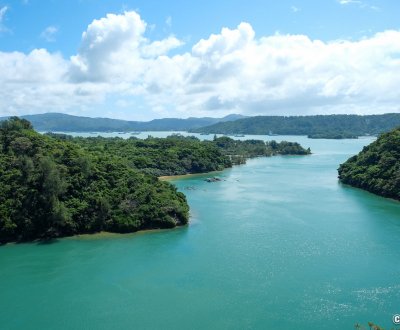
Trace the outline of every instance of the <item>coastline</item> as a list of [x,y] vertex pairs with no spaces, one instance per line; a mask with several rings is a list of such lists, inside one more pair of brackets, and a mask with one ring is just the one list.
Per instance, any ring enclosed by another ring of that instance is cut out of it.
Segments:
[[139,230],[135,232],[123,233],[118,233],[103,231],[91,234],[79,234],[71,236],[61,237],[58,239],[75,240],[87,240],[104,239],[121,238],[125,237],[127,238],[135,236],[154,233],[158,233],[166,231],[175,230],[183,228],[186,228],[189,224],[181,226],[177,226],[173,228],[163,228],[145,229]]
[[198,177],[216,174],[224,172],[223,171],[223,170],[221,171],[215,171],[200,173],[193,173],[178,175],[166,176],[162,176],[158,177],[159,180],[164,181],[171,181],[181,179],[194,177]]
[[180,229],[188,227],[189,223],[185,225],[181,225],[171,228],[162,228],[144,229],[133,232],[125,233],[120,233],[103,231],[99,232],[83,234],[78,234],[69,236],[55,237],[51,239],[46,240],[36,239],[28,241],[13,241],[2,244],[0,244],[0,248],[5,246],[27,244],[49,244],[56,243],[61,240],[89,240],[104,239],[123,238],[123,237],[127,238],[140,235],[155,233],[159,233],[168,230],[168,231]]

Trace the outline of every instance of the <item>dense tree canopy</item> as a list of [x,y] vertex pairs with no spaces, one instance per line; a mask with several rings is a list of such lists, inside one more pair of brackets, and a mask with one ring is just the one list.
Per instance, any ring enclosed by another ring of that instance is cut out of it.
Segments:
[[367,146],[357,155],[352,157],[343,164],[340,165],[339,171],[339,178],[341,182],[363,189],[382,196],[400,200],[400,127],[390,132],[383,134],[374,142]]
[[195,137],[186,137],[179,135],[173,135],[166,138],[159,138],[149,137],[143,140],[132,137],[128,139],[95,137],[96,138],[73,138],[67,135],[49,134],[54,137],[69,140],[93,153],[110,153],[124,158],[129,166],[140,170],[146,173],[158,176],[179,175],[193,173],[201,173],[222,170],[236,164],[244,164],[248,158],[263,156],[286,155],[306,155],[311,153],[309,149],[305,149],[297,143],[284,141],[280,142],[272,141],[266,142],[259,140],[235,140],[228,137],[215,137],[213,141],[201,141]]
[[260,116],[247,118],[229,122],[221,122],[213,125],[192,130],[193,132],[206,133],[237,134],[259,134],[263,135],[268,134],[291,135],[309,135],[313,138],[352,138],[364,135],[374,135],[386,132],[400,125],[400,114],[391,114],[358,116],[360,115],[326,115],[304,116]]
[[102,231],[121,232],[130,232],[150,228],[169,228],[188,223],[189,209],[184,195],[169,183],[158,180],[156,176],[206,172],[220,170],[245,161],[249,157],[283,154],[306,154],[311,153],[296,143],[271,141],[266,143],[258,140],[238,141],[226,137],[216,138],[212,141],[201,141],[195,137],[172,136],[165,139],[150,137],[144,140],[133,138],[126,140],[119,138],[74,138],[68,135],[52,134],[41,135],[33,130],[29,122],[15,117],[0,123],[0,242],[36,239]]
[[189,209],[184,195],[169,183],[159,181],[156,177],[145,174],[128,166],[125,160],[111,153],[90,152],[71,142],[41,135],[32,130],[29,122],[13,118],[0,125],[0,242],[23,240],[96,232],[103,230],[115,232],[129,232],[149,228],[168,228],[187,223]]
[[73,141],[81,146],[86,150],[97,153],[110,153],[124,158],[129,166],[140,170],[143,172],[157,176],[164,176],[185,174],[192,173],[201,173],[222,170],[233,165],[214,144],[202,142],[196,138],[179,136],[178,135],[165,138],[156,138],[150,137],[144,140],[138,139],[133,137],[127,140],[120,138],[104,138],[100,137],[92,138],[74,138]]

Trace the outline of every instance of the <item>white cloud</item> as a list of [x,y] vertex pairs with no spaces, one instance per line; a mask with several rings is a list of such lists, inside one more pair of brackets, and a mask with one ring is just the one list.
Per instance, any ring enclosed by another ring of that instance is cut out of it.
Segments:
[[149,113],[157,113],[161,116],[218,116],[234,112],[252,115],[259,114],[279,114],[356,113],[360,114],[394,112],[399,112],[400,94],[398,87],[400,83],[400,31],[384,31],[373,36],[356,41],[341,40],[328,42],[313,40],[303,35],[279,35],[257,37],[251,25],[247,23],[241,23],[234,29],[224,28],[219,32],[197,42],[190,51],[171,56],[167,53],[183,43],[173,35],[161,40],[149,40],[145,35],[147,25],[136,12],[127,12],[120,15],[109,14],[104,18],[93,21],[82,35],[81,45],[77,54],[69,59],[43,49],[35,50],[28,54],[16,52],[0,53],[0,108],[3,114],[49,111],[73,111],[77,109],[94,108],[106,102],[108,96],[115,100],[114,105],[126,112],[126,118],[138,117],[134,111],[135,100],[140,99],[149,109]]
[[48,27],[44,29],[40,35],[40,37],[48,42],[55,42],[56,40],[56,35],[58,32],[58,28],[54,26],[48,26]]
[[141,54],[145,57],[155,57],[160,56],[166,54],[171,50],[175,48],[179,47],[184,44],[183,42],[178,39],[174,36],[171,36],[167,38],[160,41],[155,41],[147,45],[144,45],[141,50]]
[[356,0],[338,0],[339,3],[343,5],[352,4],[360,4],[363,2]]
[[4,20],[7,10],[8,12],[8,7],[6,6],[4,6],[0,8],[0,33],[3,32],[9,31],[7,30],[9,29],[7,29],[4,24]]
[[19,52],[0,52],[0,73],[1,71],[0,80],[1,84],[28,83],[36,84],[45,83],[58,83],[63,81],[63,76],[67,73],[68,67],[68,62],[63,59],[61,55],[57,53],[53,54],[44,49],[36,49],[28,54],[26,54]]
[[2,22],[6,13],[8,9],[8,8],[9,7],[5,6],[1,8],[0,9],[0,22]]
[[337,0],[338,3],[342,5],[346,5],[353,4],[357,5],[361,8],[364,9],[368,9],[376,11],[379,11],[380,9],[379,7],[372,5],[369,4],[360,0]]
[[163,40],[151,42],[144,37],[147,25],[136,12],[126,12],[122,15],[108,14],[106,17],[92,22],[82,36],[82,43],[76,56],[71,57],[72,69],[71,79],[79,81],[97,81],[101,80],[114,81],[137,81],[146,69],[147,64],[146,58],[151,58],[167,54],[172,49],[180,46],[183,43],[173,36],[171,36]]

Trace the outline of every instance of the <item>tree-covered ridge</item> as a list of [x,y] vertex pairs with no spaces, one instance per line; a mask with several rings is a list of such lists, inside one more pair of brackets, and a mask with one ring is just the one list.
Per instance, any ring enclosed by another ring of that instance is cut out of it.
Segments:
[[[219,122],[235,120],[240,118],[244,118],[244,116],[233,114],[220,118],[213,118],[209,117],[180,119],[181,118],[171,118],[155,119],[147,122],[133,121],[105,118],[95,118],[69,115],[60,113],[46,113],[41,114],[21,116],[21,118],[30,121],[34,128],[39,131],[84,132],[112,132],[121,131],[125,132],[134,131],[157,131],[186,130],[211,125]],[[0,121],[8,119],[7,117],[0,118]]]
[[264,135],[268,134],[287,135],[310,135],[315,138],[329,138],[334,137],[343,138],[367,135],[376,135],[390,130],[400,125],[400,114],[394,114],[374,115],[361,116],[357,115],[327,115],[305,116],[291,116],[287,117],[281,116],[260,116],[241,119],[231,122],[218,123],[213,125],[192,130],[192,132],[205,133],[236,134],[255,134]]
[[130,232],[150,228],[169,228],[188,223],[189,209],[184,195],[169,183],[159,181],[156,177],[142,173],[127,165],[126,161],[111,152],[91,152],[69,141],[56,139],[36,133],[28,121],[13,118],[0,124],[0,242],[71,235],[81,233],[89,233],[105,230],[113,232]]
[[352,157],[338,168],[340,182],[361,188],[381,196],[392,198],[400,200],[400,127],[390,132],[382,135],[375,141],[366,147],[358,154]]
[[66,135],[50,134],[51,136],[72,141],[92,153],[109,153],[119,156],[124,159],[129,166],[155,176],[163,176],[210,172],[222,170],[236,164],[244,164],[248,158],[262,156],[285,155],[306,155],[310,153],[310,149],[305,149],[297,143],[283,141],[279,143],[275,141],[248,140],[244,141],[236,140],[226,137],[215,137],[213,141],[202,141],[195,137],[187,137],[175,135],[164,138],[149,137],[143,140],[132,137],[126,140],[118,137],[112,138],[97,137],[93,138],[73,138]]

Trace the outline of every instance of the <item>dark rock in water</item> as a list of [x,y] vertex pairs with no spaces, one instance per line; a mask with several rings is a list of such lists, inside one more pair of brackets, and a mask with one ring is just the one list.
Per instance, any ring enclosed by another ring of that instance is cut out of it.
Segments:
[[203,181],[210,182],[218,182],[223,180],[217,177],[211,177],[213,178],[208,178]]

